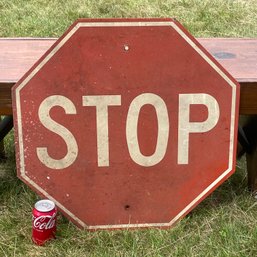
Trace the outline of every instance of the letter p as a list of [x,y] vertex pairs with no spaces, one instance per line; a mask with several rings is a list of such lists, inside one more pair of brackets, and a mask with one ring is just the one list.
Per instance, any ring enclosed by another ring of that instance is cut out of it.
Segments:
[[[220,114],[219,107],[218,103],[215,98],[208,94],[201,93],[199,94],[179,94],[179,104],[178,127],[178,164],[188,164],[189,152],[189,133],[200,133],[207,132],[214,128],[217,123],[219,119]],[[206,120],[202,122],[190,122],[190,104],[201,104],[206,106],[208,110],[208,116]]]

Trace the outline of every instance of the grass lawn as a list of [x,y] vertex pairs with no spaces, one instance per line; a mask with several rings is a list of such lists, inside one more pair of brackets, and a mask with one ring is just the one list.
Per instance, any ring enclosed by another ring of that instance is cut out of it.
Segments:
[[[238,162],[236,173],[206,199],[185,218],[178,223],[174,228],[166,230],[151,229],[128,231],[107,231],[89,232],[80,230],[66,219],[60,215],[58,221],[58,232],[57,239],[49,242],[45,247],[37,247],[31,241],[31,212],[34,204],[38,197],[16,177],[13,133],[10,133],[5,141],[8,160],[0,165],[0,257],[20,256],[24,257],[39,256],[57,257],[72,256],[76,257],[93,256],[97,257],[106,256],[151,256],[155,257],[162,256],[257,256],[257,203],[247,190],[247,182],[244,158]],[[176,17],[195,37],[257,37],[257,0],[252,0],[151,0],[132,0],[128,1],[118,0],[101,0],[97,1],[89,0],[51,0],[0,0],[0,37],[59,37],[76,18],[125,17]]]

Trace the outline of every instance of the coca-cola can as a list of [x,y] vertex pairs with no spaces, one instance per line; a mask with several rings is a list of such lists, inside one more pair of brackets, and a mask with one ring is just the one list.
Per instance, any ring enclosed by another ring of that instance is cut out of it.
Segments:
[[33,218],[32,219],[32,240],[38,245],[42,245],[47,241],[53,238],[55,238],[56,230],[56,223],[57,209],[54,202],[49,200],[41,200],[37,202],[36,201],[32,214]]

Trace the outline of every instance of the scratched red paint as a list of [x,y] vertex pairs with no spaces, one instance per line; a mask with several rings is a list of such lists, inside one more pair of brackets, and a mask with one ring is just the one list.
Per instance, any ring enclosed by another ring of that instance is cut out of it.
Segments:
[[105,229],[139,227],[168,227],[185,215],[234,172],[235,166],[235,148],[239,100],[239,86],[236,82],[177,21],[166,19],[86,20],[82,19],[74,23],[71,27],[47,52],[13,88],[13,107],[14,113],[18,176],[34,190],[43,196],[54,200],[61,211],[79,226],[91,229]]

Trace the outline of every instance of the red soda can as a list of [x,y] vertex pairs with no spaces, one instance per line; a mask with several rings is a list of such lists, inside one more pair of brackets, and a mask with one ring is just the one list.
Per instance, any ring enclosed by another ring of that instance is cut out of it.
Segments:
[[32,214],[33,215],[32,224],[33,229],[32,230],[32,240],[38,245],[42,245],[47,241],[53,238],[55,238],[56,230],[56,223],[57,209],[54,202],[53,202],[49,200],[41,200],[37,202],[36,201]]

